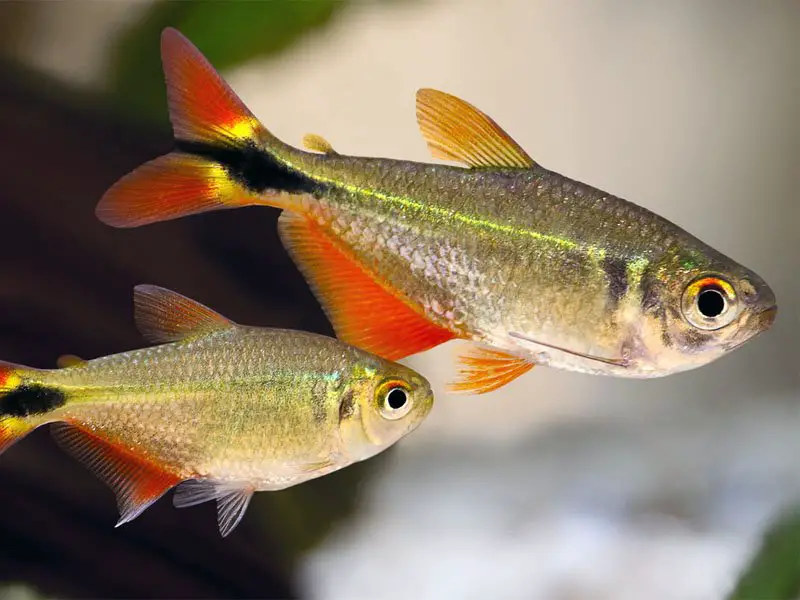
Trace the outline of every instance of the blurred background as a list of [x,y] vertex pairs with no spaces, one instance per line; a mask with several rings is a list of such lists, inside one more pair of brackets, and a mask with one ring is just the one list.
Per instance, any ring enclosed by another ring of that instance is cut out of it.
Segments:
[[459,95],[489,113],[541,164],[653,209],[760,274],[775,290],[781,311],[773,329],[729,356],[699,370],[652,381],[624,381],[539,368],[490,396],[450,397],[440,391],[452,371],[454,342],[408,360],[440,389],[434,412],[415,434],[378,458],[287,491],[257,494],[240,527],[225,541],[218,536],[213,504],[176,512],[167,498],[117,530],[114,496],[84,468],[58,450],[45,431],[38,431],[0,459],[0,598],[364,598],[685,599],[800,598],[800,521],[793,506],[800,500],[799,256],[800,5],[797,1],[523,0],[343,0],[216,2],[95,1],[0,2],[0,249],[0,358],[47,368],[64,352],[90,358],[143,345],[132,320],[132,287],[145,281],[175,289],[243,323],[332,332],[321,310],[277,239],[275,210],[253,208],[209,214],[128,231],[107,228],[94,218],[94,204],[113,182],[142,162],[172,148],[159,55],[159,35],[164,26],[176,26],[206,54],[257,116],[279,137],[296,145],[307,131],[322,134],[342,153],[430,161],[414,119],[414,91],[431,86]]

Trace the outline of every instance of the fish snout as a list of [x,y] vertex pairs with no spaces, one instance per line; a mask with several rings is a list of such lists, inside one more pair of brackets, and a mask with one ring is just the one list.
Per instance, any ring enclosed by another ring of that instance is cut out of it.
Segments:
[[760,312],[755,316],[756,322],[756,328],[760,331],[765,331],[771,327],[775,320],[777,315],[777,305],[772,305],[772,306]]

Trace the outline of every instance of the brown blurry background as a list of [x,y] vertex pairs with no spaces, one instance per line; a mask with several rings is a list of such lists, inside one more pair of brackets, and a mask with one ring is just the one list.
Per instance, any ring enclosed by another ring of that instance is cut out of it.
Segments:
[[[157,42],[162,26],[175,25],[201,48],[265,125],[290,144],[308,132],[321,133],[341,152],[430,161],[414,120],[414,91],[427,85],[458,94],[493,116],[543,165],[635,201],[662,214],[763,276],[776,292],[780,309],[774,329],[736,352],[702,369],[654,381],[625,381],[540,369],[487,397],[450,397],[441,392],[429,421],[385,456],[285,492],[257,494],[241,526],[225,541],[219,538],[212,504],[177,512],[166,497],[130,524],[115,530],[116,509],[112,493],[38,431],[0,457],[0,580],[13,585],[0,595],[69,597],[558,598],[720,598],[731,592],[768,527],[800,494],[798,359],[798,158],[800,154],[800,5],[796,2],[609,0],[478,1],[98,2],[0,3],[0,249],[0,358],[47,368],[64,352],[93,357],[143,345],[132,321],[132,286],[155,282],[197,299],[239,322],[332,332],[321,311],[276,238],[276,211],[255,208],[220,212],[133,230],[113,230],[96,221],[93,207],[106,188],[136,165],[171,148]],[[452,343],[408,361],[440,386],[452,372]],[[770,570],[767,581],[790,581],[784,588],[759,588],[759,597],[798,597],[800,575]],[[800,555],[800,537],[791,522],[782,537],[779,558]]]

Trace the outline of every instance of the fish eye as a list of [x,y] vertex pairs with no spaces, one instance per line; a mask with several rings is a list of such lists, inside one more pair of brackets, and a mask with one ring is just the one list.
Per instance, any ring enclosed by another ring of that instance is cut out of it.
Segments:
[[722,292],[716,289],[707,289],[699,292],[697,299],[697,308],[702,315],[708,318],[713,318],[719,316],[726,308],[726,302]]
[[378,397],[381,404],[380,409],[383,417],[390,420],[395,420],[403,417],[410,411],[412,403],[409,389],[406,384],[398,381],[390,381],[379,387]]
[[726,281],[718,277],[708,276],[696,280],[689,284],[685,290],[682,304],[683,314],[688,322],[699,329],[708,330],[715,330],[723,327],[731,323],[737,315],[737,298],[734,288]]

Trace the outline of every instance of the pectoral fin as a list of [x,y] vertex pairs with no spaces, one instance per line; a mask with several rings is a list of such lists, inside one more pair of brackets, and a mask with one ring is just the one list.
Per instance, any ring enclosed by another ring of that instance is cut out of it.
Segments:
[[466,351],[461,351],[458,357],[460,366],[459,373],[459,379],[448,386],[449,392],[481,394],[496,390],[531,370],[536,365],[525,359],[499,351],[472,344]]
[[629,356],[625,355],[618,357],[603,357],[584,353],[547,343],[516,332],[511,331],[509,336],[536,344],[542,346],[554,349],[577,357],[618,367],[627,368],[630,364]]
[[470,104],[454,96],[432,89],[420,89],[417,93],[417,120],[421,131],[434,157],[463,163],[472,167],[531,168],[536,162],[492,119]]
[[422,314],[402,298],[381,286],[361,265],[354,261],[334,238],[321,226],[301,215],[284,212],[279,219],[279,229],[282,241],[308,282],[341,340],[390,360],[396,360],[429,349],[455,337],[452,332],[432,323]]

